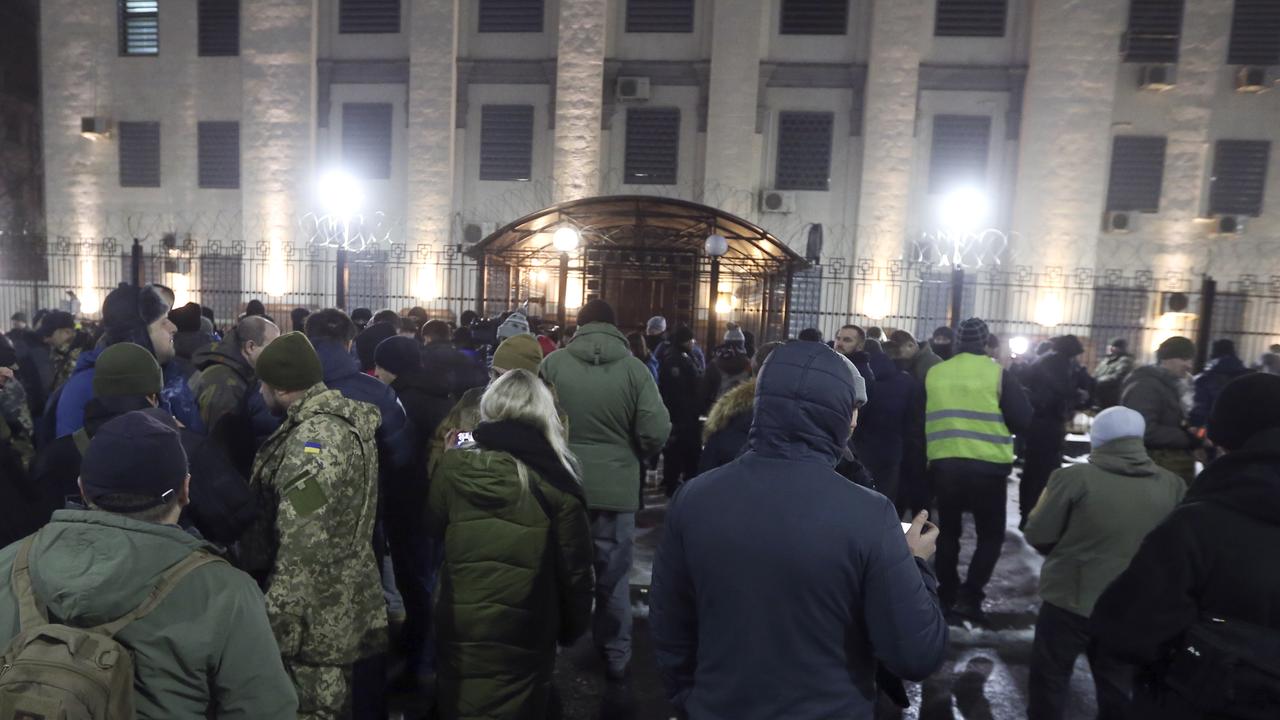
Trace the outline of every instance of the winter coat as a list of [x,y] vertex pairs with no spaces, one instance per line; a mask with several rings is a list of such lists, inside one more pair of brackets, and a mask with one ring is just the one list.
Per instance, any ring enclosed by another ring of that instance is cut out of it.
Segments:
[[751,379],[727,392],[710,410],[703,430],[704,446],[700,457],[699,472],[706,472],[730,463],[740,455],[747,442],[754,412],[756,381]]
[[923,386],[925,382],[928,371],[937,365],[942,363],[943,359],[934,352],[931,346],[927,343],[922,343],[914,357],[909,360],[909,371],[918,382]]
[[[187,456],[191,475],[190,504],[183,512],[182,524],[187,527],[195,527],[205,539],[224,546],[236,542],[258,516],[258,510],[246,477],[237,472],[224,452],[206,437],[177,426],[172,416],[162,409],[152,407],[140,396],[135,403],[107,407],[97,398],[86,408],[86,432],[91,439],[103,424],[130,410],[144,410],[161,422],[177,430]],[[64,507],[68,498],[80,498],[78,483],[81,464],[81,453],[72,435],[56,440],[41,450],[32,469],[32,483],[43,495],[41,525],[56,511]]]
[[1156,465],[1148,456],[1140,438],[1119,438],[1092,450],[1087,464],[1077,464],[1054,472],[1028,520],[1024,535],[1029,543],[1048,552],[1040,577],[1041,598],[1057,607],[1088,618],[1099,595],[1126,568],[1145,536],[1171,512],[1186,492],[1182,479]]
[[1032,361],[1019,376],[1032,407],[1034,418],[1052,421],[1060,425],[1072,416],[1080,398],[1076,369],[1071,357],[1052,349]]
[[[266,614],[262,594],[249,576],[221,562],[205,565],[184,578],[154,611],[121,630],[115,637],[132,653],[135,665],[135,699],[139,720],[201,720],[208,718],[296,718],[298,702],[291,679],[284,669]],[[94,627],[119,617],[143,603],[163,571],[200,549],[216,553],[216,549],[174,526],[147,523],[100,511],[60,510],[38,535],[30,556],[33,591],[49,608],[50,614],[77,627]],[[0,646],[7,645],[19,631],[19,611],[10,578],[18,547],[15,543],[0,551]]]
[[[85,407],[93,396],[93,380],[97,358],[106,347],[99,348],[81,353],[74,373],[61,389],[57,397],[55,437],[66,437],[85,425]],[[160,395],[160,407],[167,411],[192,432],[205,433],[205,425],[200,416],[194,393],[173,364],[169,363],[162,367],[163,375],[163,385]]]
[[[1145,538],[1129,566],[1101,596],[1092,615],[1092,632],[1105,649],[1146,669],[1148,676],[1158,667],[1177,640],[1204,613],[1261,626],[1280,633],[1280,575],[1270,554],[1280,543],[1280,428],[1259,432],[1239,450],[1215,460],[1195,482],[1180,505]],[[1135,718],[1166,719],[1203,718],[1188,701],[1149,681],[1135,688]]]
[[41,416],[45,409],[46,404],[53,391],[54,369],[51,352],[39,334],[29,330],[13,331],[8,334],[18,356],[18,367],[16,378],[21,381],[27,393],[28,401],[33,418]]
[[488,382],[488,373],[482,362],[457,349],[450,341],[427,343],[421,350],[422,365],[425,372],[432,377],[444,377],[449,389],[449,393],[456,399],[461,397],[468,389],[475,387],[484,387]]
[[848,436],[855,399],[843,360],[821,344],[800,342],[775,349],[758,380],[749,451],[735,461],[687,482],[673,497],[653,572],[650,621],[658,664],[671,701],[691,718],[773,719],[870,718],[876,701],[876,662],[905,679],[920,680],[943,663],[948,633],[928,566],[911,555],[892,504],[882,496],[853,484],[833,471]]
[[190,383],[208,434],[230,457],[238,470],[247,475],[251,471],[253,459],[258,449],[280,424],[280,419],[270,412],[260,394],[260,384],[253,368],[244,357],[240,349],[242,342],[233,328],[222,341],[195,354],[193,362],[198,371]]
[[546,717],[557,641],[568,646],[585,631],[590,620],[594,585],[590,527],[580,488],[574,487],[572,478],[551,480],[525,463],[529,486],[537,486],[549,504],[549,516],[531,490],[522,489],[514,454],[477,446],[445,451],[430,489],[430,523],[445,532],[445,555],[435,613],[437,640],[437,697],[442,718],[513,719],[541,720]]
[[715,352],[703,376],[701,395],[701,411],[704,415],[720,398],[733,389],[750,380],[752,376],[751,367],[751,359],[743,351],[734,349],[730,346],[721,346]]
[[605,323],[592,323],[580,327],[568,346],[542,360],[541,374],[553,387],[569,421],[570,448],[581,464],[583,485],[589,509],[633,513],[639,507],[640,459],[656,454],[664,446],[671,429],[671,421],[658,390],[646,366],[631,354],[627,339],[615,326]]
[[922,448],[924,415],[923,394],[921,387],[910,374],[897,370],[890,358],[882,352],[869,355],[870,370],[875,378],[875,383],[869,386],[868,404],[860,410],[858,426],[853,435],[854,444],[858,457],[865,465],[873,478],[897,474],[907,447]]
[[1231,380],[1251,372],[1236,355],[1228,355],[1214,359],[1207,364],[1203,372],[1194,377],[1194,397],[1193,406],[1188,418],[1189,425],[1193,427],[1203,427],[1207,426],[1213,406],[1221,392]]
[[1094,399],[1099,408],[1104,409],[1120,404],[1120,397],[1129,375],[1133,372],[1135,364],[1133,355],[1125,353],[1109,355],[1100,362],[1094,373]]
[[314,343],[324,371],[324,384],[331,389],[338,390],[345,398],[373,405],[381,414],[376,433],[380,473],[384,485],[412,467],[415,457],[413,445],[413,430],[393,389],[374,378],[359,371],[359,362],[336,342],[321,340]]
[[658,381],[658,388],[673,425],[685,428],[696,427],[702,410],[702,370],[690,353],[682,350],[678,346],[667,344],[664,353],[660,358]]
[[1137,368],[1130,374],[1121,397],[1121,404],[1142,413],[1146,423],[1145,444],[1150,449],[1162,449],[1185,450],[1198,447],[1200,443],[1186,428],[1182,397],[1182,385],[1178,378],[1158,365],[1149,365]]

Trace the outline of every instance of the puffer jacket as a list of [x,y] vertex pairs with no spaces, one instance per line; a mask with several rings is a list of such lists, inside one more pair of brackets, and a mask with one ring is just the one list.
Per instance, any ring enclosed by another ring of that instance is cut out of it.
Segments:
[[704,446],[700,459],[699,472],[706,472],[731,462],[739,456],[747,443],[755,404],[755,380],[751,379],[729,391],[714,404],[704,426]]
[[542,377],[552,384],[560,404],[568,418],[570,448],[581,464],[583,485],[589,509],[632,513],[638,509],[640,493],[640,459],[654,455],[664,446],[671,429],[671,419],[650,373],[644,363],[633,356],[626,338],[615,326],[605,323],[591,323],[579,328],[569,346],[544,358],[540,370]]
[[944,661],[948,632],[928,565],[912,558],[892,504],[885,497],[847,481],[833,470],[847,443],[855,398],[849,362],[819,343],[797,342],[775,349],[758,378],[749,451],[735,461],[688,481],[673,497],[654,568],[650,619],[657,659],[671,701],[692,720],[730,718],[737,720],[871,718],[876,698],[877,664],[901,677],[917,681],[935,671]]
[[1186,414],[1183,408],[1181,382],[1173,374],[1157,365],[1137,367],[1128,377],[1121,399],[1121,404],[1142,414],[1146,422],[1145,443],[1149,449],[1161,449],[1185,450],[1197,447],[1200,443],[1187,429],[1185,424]]
[[435,613],[437,640],[437,697],[442,718],[541,720],[546,717],[557,643],[570,644],[584,632],[589,622],[593,594],[592,549],[587,511],[576,489],[549,480],[526,465],[528,484],[539,489],[550,506],[550,517],[532,491],[523,489],[513,454],[475,447],[445,451],[430,487],[430,525],[444,529],[445,552]]

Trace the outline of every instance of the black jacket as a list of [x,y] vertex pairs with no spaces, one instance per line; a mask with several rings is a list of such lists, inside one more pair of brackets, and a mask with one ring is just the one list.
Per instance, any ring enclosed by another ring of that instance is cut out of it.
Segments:
[[[1195,482],[1184,500],[1144,541],[1129,566],[1101,596],[1092,616],[1092,630],[1104,648],[1146,669],[1146,676],[1155,673],[1172,646],[1203,612],[1266,627],[1280,633],[1280,577],[1273,555],[1280,542],[1280,428],[1255,435],[1242,449],[1215,460]],[[1140,683],[1135,701],[1139,718],[1201,718],[1185,699],[1173,696],[1155,682]]]
[[703,407],[700,399],[702,384],[702,371],[697,362],[690,353],[682,350],[676,345],[668,343],[662,351],[659,362],[658,386],[664,403],[668,410],[673,426],[687,426],[696,425]]
[[1079,385],[1076,365],[1070,357],[1056,350],[1052,350],[1036,358],[1019,376],[1025,385],[1035,418],[1063,421],[1069,418],[1079,403]]
[[416,461],[425,477],[430,442],[440,424],[447,416],[454,405],[448,378],[423,372],[410,372],[398,376],[391,386],[405,410],[412,429],[412,443]]
[[488,374],[485,368],[457,349],[450,341],[428,343],[421,350],[422,365],[425,373],[433,377],[444,379],[454,400],[459,399],[469,389],[476,387],[484,387],[488,382]]

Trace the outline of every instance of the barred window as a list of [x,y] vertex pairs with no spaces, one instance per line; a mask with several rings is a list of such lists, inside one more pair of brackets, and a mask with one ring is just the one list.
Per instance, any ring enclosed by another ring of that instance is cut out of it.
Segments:
[[945,193],[963,186],[981,185],[985,182],[989,149],[991,120],[989,116],[951,115],[938,115],[934,117],[930,162],[929,193]]
[[694,0],[627,0],[626,13],[626,33],[689,33],[693,32],[694,16]]
[[343,107],[342,145],[343,161],[357,176],[369,179],[389,179],[391,174],[392,142],[392,105],[384,103],[345,103]]
[[802,190],[829,191],[834,114],[827,112],[787,112],[779,112],[779,120],[775,188],[782,190]]
[[239,54],[240,0],[199,0],[198,13],[198,30],[197,37],[199,56],[235,56]]
[[159,35],[158,0],[118,0],[118,18],[119,54],[125,56],[158,56],[159,46]]
[[119,182],[121,187],[161,187],[160,167],[160,122],[119,122],[118,126],[119,142]]
[[1124,60],[1131,63],[1176,63],[1178,59],[1181,29],[1183,20],[1184,0],[1130,0],[1129,23],[1125,37]]
[[479,19],[478,32],[483,33],[543,33],[544,0],[479,0]]
[[200,188],[231,189],[240,188],[240,167],[239,122],[199,122],[197,126],[198,144],[198,184]]
[[1005,33],[1007,6],[1007,0],[937,0],[935,20],[935,36],[974,37],[1003,37]]
[[1107,211],[1134,211],[1152,213],[1158,212],[1162,189],[1162,182],[1167,140],[1163,137],[1141,136],[1116,136],[1113,141],[1107,202]]
[[339,13],[339,32],[343,34],[384,34],[400,32],[401,5],[399,0],[340,0]]
[[1258,216],[1262,214],[1271,142],[1267,141],[1233,140],[1222,140],[1217,142],[1210,189],[1210,214]]
[[680,127],[680,111],[676,108],[632,108],[627,110],[624,171],[624,183],[631,184],[670,185],[677,183]]
[[1275,0],[1236,0],[1234,10],[1228,57],[1228,64],[1265,66],[1280,65],[1280,3]]
[[848,0],[782,0],[780,26],[780,34],[813,35],[845,35],[848,19]]
[[480,180],[493,181],[526,181],[531,179],[532,171],[534,108],[530,105],[483,105],[481,115],[480,165]]

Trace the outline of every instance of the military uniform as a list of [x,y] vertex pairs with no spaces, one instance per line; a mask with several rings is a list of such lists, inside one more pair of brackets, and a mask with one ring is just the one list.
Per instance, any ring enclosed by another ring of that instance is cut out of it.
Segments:
[[35,454],[33,441],[34,433],[34,425],[25,390],[22,384],[15,379],[8,382],[0,392],[0,417],[4,422],[7,440],[21,459],[24,469],[29,468]]
[[250,481],[264,511],[262,520],[247,535],[242,545],[249,568],[263,580],[271,625],[300,699],[300,718],[326,719],[344,717],[349,709],[352,664],[386,649],[387,620],[378,571],[371,546],[377,501],[377,453],[374,436],[380,418],[376,407],[349,399],[317,382],[289,409],[283,423],[259,451]]
[[74,372],[81,353],[81,347],[66,346],[53,349],[49,354],[53,369],[53,373],[50,394],[54,393],[64,385]]

